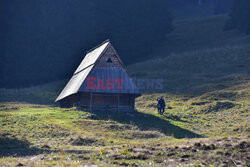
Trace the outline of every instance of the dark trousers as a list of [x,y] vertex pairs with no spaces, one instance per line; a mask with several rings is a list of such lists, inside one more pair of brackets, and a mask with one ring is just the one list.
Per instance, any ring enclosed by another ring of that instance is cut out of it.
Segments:
[[165,109],[165,107],[158,107],[158,114],[162,115],[164,113]]

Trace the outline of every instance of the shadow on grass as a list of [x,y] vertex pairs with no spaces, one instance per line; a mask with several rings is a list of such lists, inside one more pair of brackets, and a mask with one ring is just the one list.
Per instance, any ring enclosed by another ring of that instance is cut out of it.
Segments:
[[182,119],[178,116],[176,115],[172,115],[174,114],[168,113],[167,112],[163,114],[162,117],[166,119],[170,119],[174,121],[177,121],[185,123],[189,123],[191,122]]
[[156,116],[149,114],[142,113],[137,111],[127,113],[123,112],[105,111],[106,112],[97,111],[93,111],[92,114],[91,119],[102,120],[111,120],[126,124],[132,124],[136,126],[141,130],[157,130],[166,135],[171,136],[172,136],[178,139],[185,138],[196,138],[203,137],[200,135],[195,133],[177,126],[172,124],[168,121]]
[[[33,156],[41,154],[47,154],[59,152],[61,151],[57,150],[50,150],[50,148],[45,149],[47,148],[42,149],[30,146],[31,144],[27,141],[23,141],[15,138],[5,137],[1,137],[0,135],[0,158],[3,157],[18,157]],[[92,152],[88,150],[87,150],[65,150],[63,151],[72,154],[88,154]]]
[[28,156],[37,155],[43,153],[47,153],[51,152],[51,151],[43,149],[36,148],[34,147],[30,147],[30,143],[29,142],[20,140],[15,138],[3,137],[0,136],[0,157],[9,157],[7,156],[15,157]]

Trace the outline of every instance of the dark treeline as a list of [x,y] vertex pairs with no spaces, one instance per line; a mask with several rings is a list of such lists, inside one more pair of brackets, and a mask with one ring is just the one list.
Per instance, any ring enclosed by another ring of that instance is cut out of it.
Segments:
[[173,9],[187,5],[205,5],[213,3],[215,10],[222,11],[228,8],[230,0],[159,0],[155,1],[149,0],[110,0],[106,1],[102,0],[11,0],[4,0],[0,2],[0,16],[3,24],[0,28],[1,41],[0,42],[0,87],[12,88],[27,87],[70,77],[77,66],[85,55],[86,51],[107,39],[110,39],[122,59],[126,65],[142,61],[151,57],[150,53],[165,40],[166,34],[173,30],[172,22],[174,18],[169,12],[169,8]]
[[225,30],[237,29],[247,34],[250,34],[250,0],[234,0],[233,3],[232,11],[230,14],[230,18],[226,24],[225,26]]
[[212,6],[212,9],[211,14],[220,14],[225,13],[230,11],[232,3],[232,0],[169,0],[170,6],[171,6],[175,8],[189,6]]
[[165,34],[169,33],[172,29],[172,18],[168,11],[168,5],[166,0],[158,0],[157,2],[149,0],[129,0],[123,1],[111,0],[107,1],[99,0],[76,0],[72,1],[68,0],[13,0],[9,1],[1,1],[1,5],[4,10],[2,15],[5,26],[1,28],[1,33],[4,37],[2,43],[4,50],[1,50],[1,67],[3,67],[1,71],[1,87],[26,87],[65,78],[71,76],[73,71],[83,58],[86,51],[105,40],[110,38],[125,64],[130,64],[150,57],[149,52],[151,50],[164,39]]

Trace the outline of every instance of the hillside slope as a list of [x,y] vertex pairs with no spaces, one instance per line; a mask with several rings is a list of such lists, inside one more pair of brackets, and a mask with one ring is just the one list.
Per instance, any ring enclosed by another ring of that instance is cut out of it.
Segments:
[[166,41],[160,45],[157,51],[152,55],[157,57],[161,56],[165,57],[170,53],[180,53],[184,52],[202,50],[212,48],[217,48],[243,45],[246,44],[250,45],[250,35],[246,36],[245,34],[240,32],[236,30],[227,31],[223,31],[225,23],[230,18],[225,15],[215,15],[217,16],[206,17],[193,19],[177,20],[174,23],[174,31],[166,35]]
[[193,91],[193,87],[202,85],[203,84],[213,83],[214,80],[223,77],[234,74],[245,75],[250,75],[250,37],[237,31],[233,31],[223,32],[223,26],[228,17],[224,16],[218,16],[216,17],[211,17],[199,19],[194,19],[179,21],[175,22],[175,30],[167,38],[168,40],[160,46],[156,52],[152,54],[152,59],[129,66],[128,70],[133,77],[140,78],[159,78],[164,80],[164,88],[162,92],[168,91],[173,92],[187,92],[191,90]]

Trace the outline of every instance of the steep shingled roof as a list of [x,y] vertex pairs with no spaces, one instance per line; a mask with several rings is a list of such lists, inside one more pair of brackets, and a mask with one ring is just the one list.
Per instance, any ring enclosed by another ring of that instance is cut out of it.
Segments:
[[55,102],[59,101],[64,98],[70,95],[77,93],[80,87],[94,66],[94,65],[100,56],[106,49],[110,42],[108,39],[107,41],[105,41],[101,44],[96,47],[89,52],[87,54],[82,61],[79,66],[74,73],[72,77],[68,83],[60,94],[55,101]]

